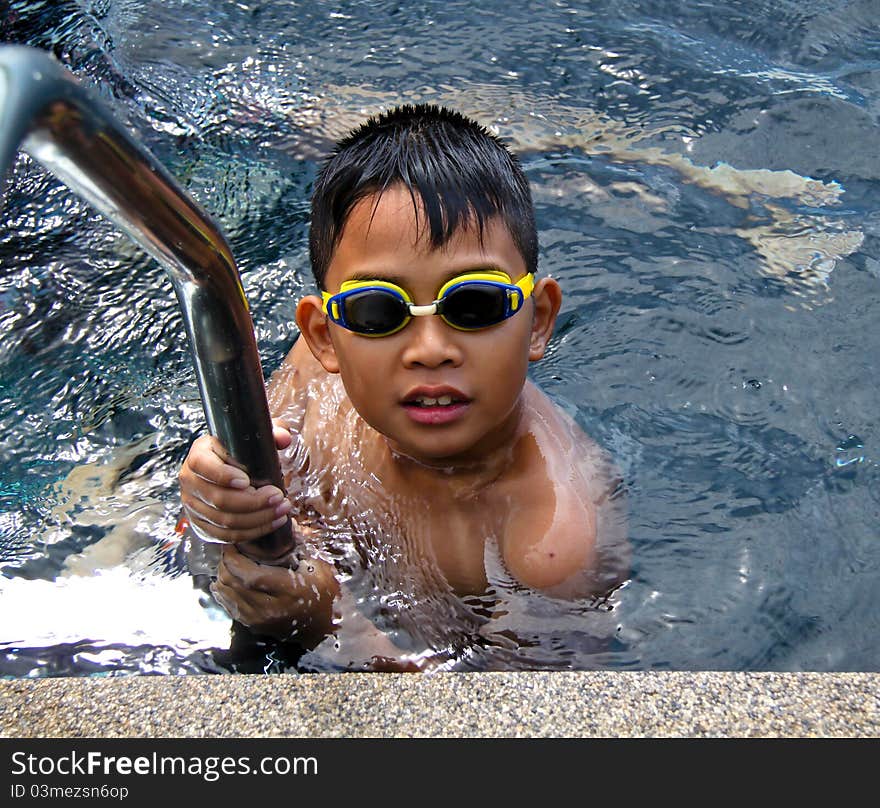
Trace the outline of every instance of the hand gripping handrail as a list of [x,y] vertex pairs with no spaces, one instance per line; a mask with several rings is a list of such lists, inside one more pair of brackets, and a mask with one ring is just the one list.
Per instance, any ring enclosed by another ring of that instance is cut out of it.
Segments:
[[[258,486],[269,482],[283,488],[254,330],[240,277],[228,244],[210,217],[182,190],[175,180],[142,145],[138,144],[90,93],[48,53],[29,47],[0,45],[0,208],[7,175],[20,147],[116,225],[160,263],[170,276],[183,316],[208,427]],[[285,563],[294,545],[290,521],[279,530],[239,547],[255,560],[270,563]]]

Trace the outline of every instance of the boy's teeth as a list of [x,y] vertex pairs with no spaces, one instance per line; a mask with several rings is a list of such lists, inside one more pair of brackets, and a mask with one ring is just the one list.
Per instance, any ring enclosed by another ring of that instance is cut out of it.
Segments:
[[453,400],[451,395],[444,395],[437,398],[433,398],[424,396],[420,396],[416,400],[419,405],[425,407],[438,406],[449,406]]

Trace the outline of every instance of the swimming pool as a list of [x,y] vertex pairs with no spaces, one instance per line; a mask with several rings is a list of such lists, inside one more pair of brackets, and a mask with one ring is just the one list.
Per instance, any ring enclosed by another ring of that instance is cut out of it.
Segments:
[[[242,272],[267,373],[292,342],[293,302],[310,286],[306,242],[309,187],[322,149],[365,114],[404,100],[449,102],[492,126],[520,151],[533,186],[541,238],[541,268],[559,279],[567,293],[553,349],[533,375],[617,461],[627,481],[632,577],[608,602],[561,605],[537,596],[510,591],[507,636],[463,659],[458,667],[877,671],[880,547],[877,439],[880,273],[877,137],[880,90],[880,45],[871,3],[567,3],[293,3],[107,2],[11,3],[0,38],[49,48],[99,93],[223,226]],[[82,202],[23,158],[17,165],[0,226],[1,609],[0,676],[33,676],[285,669],[276,649],[230,647],[228,620],[180,575],[170,572],[163,546],[177,517],[176,468],[203,419],[177,307],[164,272]]]

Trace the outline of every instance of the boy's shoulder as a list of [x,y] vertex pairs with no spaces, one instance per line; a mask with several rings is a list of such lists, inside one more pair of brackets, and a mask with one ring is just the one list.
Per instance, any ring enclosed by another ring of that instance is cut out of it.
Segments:
[[585,486],[592,490],[603,487],[612,470],[609,455],[584,430],[567,411],[531,381],[527,381],[524,389],[525,417],[521,433],[529,439],[519,443],[518,449],[524,456],[524,466],[535,470],[542,469],[552,479],[571,481],[579,491]]
[[552,588],[569,580],[581,570],[594,568],[597,540],[597,509],[608,484],[608,462],[602,450],[566,413],[535,385],[528,383],[525,390],[526,408],[523,425],[513,450],[510,473],[500,480],[492,499],[506,511],[501,550],[506,565],[518,580],[531,587],[542,589]]

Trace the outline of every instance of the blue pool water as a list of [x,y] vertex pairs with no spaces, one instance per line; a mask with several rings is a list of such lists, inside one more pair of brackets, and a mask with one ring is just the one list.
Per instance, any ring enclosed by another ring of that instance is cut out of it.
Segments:
[[[317,159],[333,139],[370,112],[416,99],[454,105],[494,129],[520,152],[534,191],[541,239],[541,269],[560,279],[566,295],[552,351],[532,374],[616,460],[626,480],[633,561],[630,580],[607,601],[567,604],[511,590],[498,638],[461,659],[458,668],[667,669],[871,671],[880,669],[880,474],[878,467],[880,251],[880,35],[875,1],[651,2],[249,2],[215,4],[201,0],[12,0],[0,21],[0,40],[46,47],[101,96],[221,225],[240,266],[267,373],[292,343],[294,302],[310,285],[307,256],[308,197]],[[167,547],[178,514],[176,471],[203,419],[177,305],[164,272],[100,217],[26,158],[19,159],[0,221],[0,676],[31,676],[295,669],[281,651],[230,639],[230,621],[169,562]],[[444,643],[456,627],[448,611],[425,609],[426,635]],[[339,669],[332,661],[313,659],[299,669]]]

